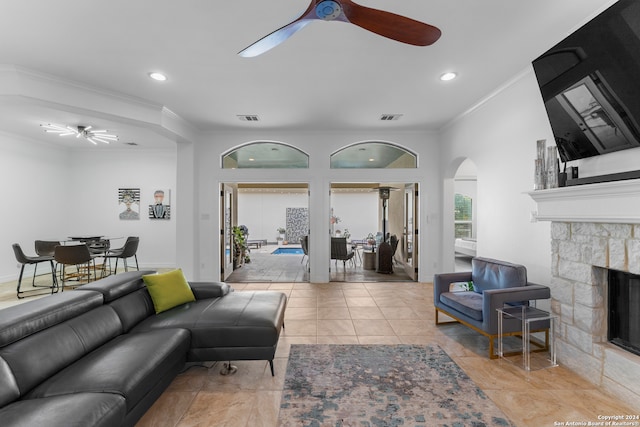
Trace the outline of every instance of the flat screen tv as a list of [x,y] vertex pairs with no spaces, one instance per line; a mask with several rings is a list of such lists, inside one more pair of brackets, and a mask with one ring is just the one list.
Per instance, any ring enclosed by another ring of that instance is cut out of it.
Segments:
[[563,162],[599,155],[640,146],[640,0],[620,0],[532,62],[560,156]]

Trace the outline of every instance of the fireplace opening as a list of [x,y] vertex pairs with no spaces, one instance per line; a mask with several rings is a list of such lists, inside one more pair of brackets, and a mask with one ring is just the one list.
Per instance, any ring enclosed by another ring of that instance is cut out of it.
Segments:
[[608,275],[608,298],[609,302],[608,335],[608,340],[612,343],[625,349],[635,354],[640,355],[640,276],[621,271],[609,270]]

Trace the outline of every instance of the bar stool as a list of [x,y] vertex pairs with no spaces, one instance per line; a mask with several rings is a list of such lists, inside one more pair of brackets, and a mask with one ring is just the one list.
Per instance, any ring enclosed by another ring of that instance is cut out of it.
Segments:
[[[52,284],[49,286],[41,286],[43,287],[50,288],[52,293],[56,292],[58,288],[58,285],[55,272],[54,257],[50,256],[26,256],[19,244],[16,243],[12,245],[16,259],[21,265],[17,288],[17,299],[25,298],[21,295],[32,291],[21,291],[21,284],[25,267],[27,265],[32,265],[37,266],[38,263],[45,262],[49,262],[51,267],[52,277]],[[33,283],[35,287],[35,278],[36,270],[34,269]]]

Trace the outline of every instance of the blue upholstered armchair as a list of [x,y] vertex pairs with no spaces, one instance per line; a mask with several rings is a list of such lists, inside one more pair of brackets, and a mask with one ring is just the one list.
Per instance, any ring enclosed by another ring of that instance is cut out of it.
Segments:
[[[489,338],[489,354],[490,358],[498,357],[494,352],[494,340],[498,335],[498,315],[496,309],[501,308],[506,305],[514,305],[529,304],[529,300],[550,299],[550,287],[531,283],[527,281],[527,272],[524,266],[487,258],[476,257],[472,259],[472,270],[468,272],[438,274],[434,275],[434,293],[435,317],[436,325],[440,324],[438,316],[441,312]],[[512,321],[503,323],[503,333],[510,335],[518,335],[521,331],[521,322]],[[473,282],[473,291],[453,291],[451,284],[460,282]]]

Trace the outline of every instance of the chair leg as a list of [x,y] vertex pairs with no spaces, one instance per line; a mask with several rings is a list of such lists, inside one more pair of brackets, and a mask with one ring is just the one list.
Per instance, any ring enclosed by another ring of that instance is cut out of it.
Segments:
[[125,269],[125,272],[128,272],[128,263],[126,258],[123,258],[124,265]]
[[494,338],[493,336],[489,336],[489,357],[490,359],[494,359],[498,358],[499,355],[494,355]]
[[22,264],[19,276],[17,288],[17,298],[19,298],[19,299],[23,297],[20,297],[21,291],[20,292],[22,277],[23,279],[23,274],[25,266],[25,264]]
[[136,268],[139,272],[139,267],[137,258],[137,254],[134,254],[134,259],[136,264]]
[[65,275],[66,265],[64,264],[62,264],[61,271],[60,282],[61,280],[60,291],[63,292],[64,290]]
[[35,287],[36,287],[35,283],[35,279],[37,274],[37,268],[38,264],[37,262],[34,266],[34,271],[32,279],[32,286]]
[[52,294],[58,291],[58,285],[56,277],[56,272],[55,274],[56,269],[55,265],[53,261],[50,261],[52,276]]

